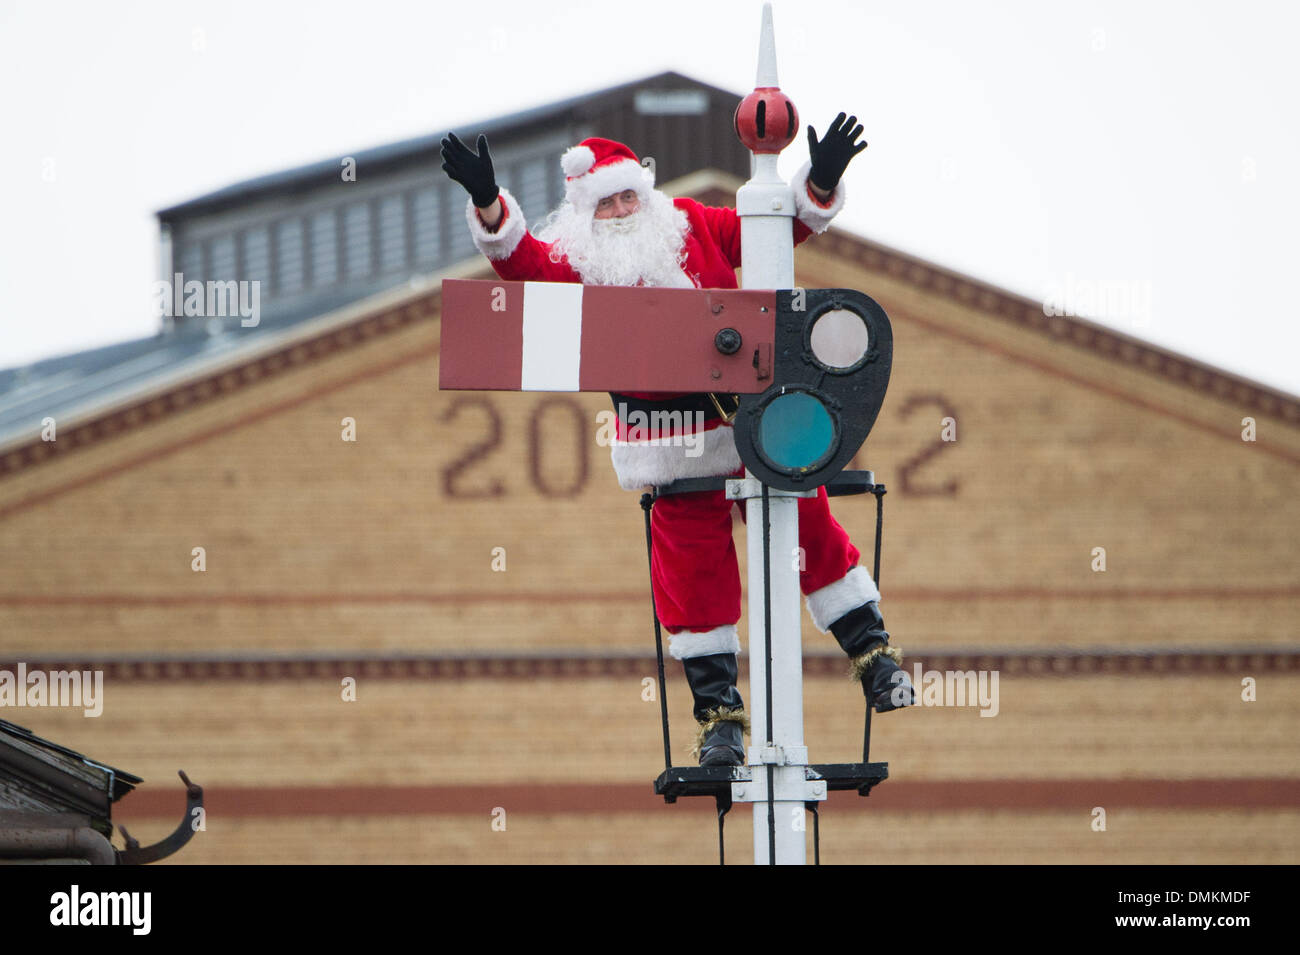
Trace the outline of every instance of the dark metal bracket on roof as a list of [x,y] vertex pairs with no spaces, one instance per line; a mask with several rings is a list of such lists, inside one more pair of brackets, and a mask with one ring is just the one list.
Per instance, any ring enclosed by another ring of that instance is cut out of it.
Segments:
[[141,848],[138,841],[129,835],[124,825],[118,825],[127,844],[127,849],[117,851],[118,863],[126,865],[152,863],[172,855],[186,845],[192,838],[195,830],[194,826],[195,810],[203,808],[203,788],[190,781],[183,770],[177,773],[186,786],[187,799],[184,816],[179,825],[169,836],[157,843]]

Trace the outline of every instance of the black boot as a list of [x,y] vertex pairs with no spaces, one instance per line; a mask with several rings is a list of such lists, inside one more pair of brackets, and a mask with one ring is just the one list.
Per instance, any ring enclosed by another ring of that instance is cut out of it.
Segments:
[[852,660],[851,678],[862,682],[864,695],[878,714],[915,704],[914,689],[905,671],[899,666],[902,656],[901,651],[888,645],[889,634],[886,630],[876,602],[871,601],[846,614],[831,624],[830,629],[840,645]]
[[744,765],[743,730],[747,728],[747,718],[737,686],[737,659],[734,653],[711,654],[682,660],[688,682],[694,698],[694,716],[700,726],[693,752],[698,754],[700,765]]

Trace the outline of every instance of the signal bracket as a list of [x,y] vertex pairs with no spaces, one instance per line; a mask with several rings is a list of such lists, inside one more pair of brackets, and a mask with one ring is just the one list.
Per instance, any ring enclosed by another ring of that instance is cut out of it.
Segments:
[[[726,500],[744,500],[762,497],[764,487],[763,483],[752,477],[737,479],[726,479]],[[775,488],[768,486],[769,497],[817,497],[817,489],[807,490],[791,491]]]

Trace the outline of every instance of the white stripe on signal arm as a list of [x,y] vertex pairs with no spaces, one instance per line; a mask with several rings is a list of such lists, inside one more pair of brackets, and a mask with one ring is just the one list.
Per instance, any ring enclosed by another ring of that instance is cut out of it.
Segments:
[[524,289],[521,391],[578,391],[581,354],[582,298],[583,286],[576,283],[525,282]]

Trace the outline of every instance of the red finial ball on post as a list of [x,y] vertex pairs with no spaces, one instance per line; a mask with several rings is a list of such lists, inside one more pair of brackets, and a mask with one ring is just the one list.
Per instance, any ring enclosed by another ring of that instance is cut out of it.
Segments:
[[799,116],[791,100],[777,87],[758,87],[744,98],[737,108],[734,118],[735,131],[742,142],[751,152],[758,154],[777,154],[795,139],[799,130]]

